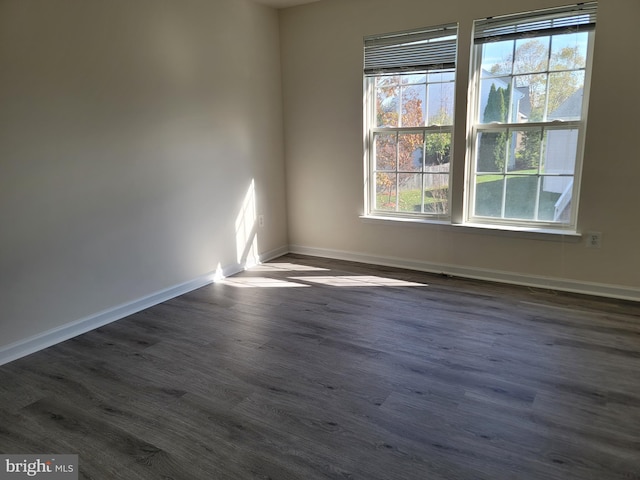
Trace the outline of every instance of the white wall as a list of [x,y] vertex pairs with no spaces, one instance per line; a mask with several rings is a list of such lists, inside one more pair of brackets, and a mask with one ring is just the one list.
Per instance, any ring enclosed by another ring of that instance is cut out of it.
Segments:
[[[640,15],[640,3],[636,0],[602,0],[599,5],[590,106],[578,229],[603,232],[602,249],[587,249],[584,242],[561,237],[536,237],[475,230],[468,228],[364,221],[358,218],[363,212],[362,85],[363,36],[459,21],[460,27],[456,118],[454,162],[464,162],[467,83],[472,21],[477,18],[561,5],[560,0],[495,0],[428,2],[421,0],[327,0],[309,5],[280,12],[282,49],[286,163],[290,245],[296,251],[428,268],[482,277],[549,285],[640,299],[640,224],[637,209],[640,204],[637,115],[640,110],[638,90],[640,67],[630,54],[640,46],[636,23]],[[464,182],[461,168],[452,182]],[[460,219],[462,210],[452,212]]]
[[265,215],[265,227],[257,230],[260,254],[287,247],[286,230],[278,11],[243,0],[1,0],[0,7],[0,348],[121,306],[210,273],[219,266],[232,269],[238,266],[236,220],[253,180],[258,213]]

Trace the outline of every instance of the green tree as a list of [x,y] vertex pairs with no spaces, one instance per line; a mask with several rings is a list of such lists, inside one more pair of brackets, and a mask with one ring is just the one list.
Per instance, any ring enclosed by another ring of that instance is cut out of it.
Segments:
[[497,88],[496,87],[495,83],[492,83],[488,97],[487,104],[483,113],[483,119],[485,123],[498,122],[505,122],[508,114],[505,99],[505,89],[501,87]]
[[[425,140],[425,165],[442,165],[450,162],[451,136],[448,132],[446,133],[427,133]],[[450,125],[454,122],[443,105],[434,116],[432,120],[435,125]]]
[[[425,178],[426,182],[424,208],[426,212],[444,214],[448,212],[449,189],[448,178],[451,150],[451,132],[442,133],[430,132],[425,135],[425,172],[429,172],[428,176]],[[433,125],[451,125],[453,120],[446,107],[448,103],[447,98],[442,98],[442,104],[438,111],[432,116],[430,120]]]
[[[507,139],[507,133],[491,133],[487,132],[482,135],[482,139],[479,148],[479,169],[482,171],[503,171],[505,162]],[[483,113],[483,119],[484,123],[499,122],[503,123],[507,121],[508,113],[508,107],[510,99],[510,87],[496,87],[495,83],[492,83],[487,99],[487,103]]]
[[518,169],[533,169],[538,168],[539,165],[542,139],[542,130],[527,130],[522,133],[519,148],[516,154],[516,165]]

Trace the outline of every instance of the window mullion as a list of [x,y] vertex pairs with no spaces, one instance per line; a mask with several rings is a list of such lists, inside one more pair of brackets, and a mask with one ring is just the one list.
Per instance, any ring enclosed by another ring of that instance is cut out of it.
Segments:
[[426,171],[426,150],[427,134],[423,133],[422,151],[421,186],[421,196],[420,194],[421,201],[421,205],[420,209],[421,213],[425,213],[425,207],[426,195],[425,188],[426,190],[425,179],[427,174]]
[[502,187],[501,208],[500,218],[506,218],[506,197],[507,185],[508,181],[507,176],[506,176],[503,171],[502,178],[503,183]]
[[540,132],[540,148],[538,154],[538,175],[542,175],[543,171],[544,151],[545,153],[546,148],[545,143],[545,127],[541,127]]
[[539,214],[540,198],[542,182],[542,178],[539,174],[537,177],[536,188],[536,192],[534,208],[534,212],[533,216],[534,220],[539,220]]
[[396,160],[395,167],[395,211],[398,212],[400,203],[400,195],[399,197],[400,192],[399,175],[400,168],[399,161],[400,163],[399,152],[399,134],[400,133],[396,132],[395,137]]
[[398,86],[398,98],[397,107],[398,123],[398,127],[402,127],[403,125],[402,112],[402,106],[404,94],[404,87],[401,83],[401,81],[399,81]]
[[551,76],[550,71],[551,67],[551,63],[553,44],[553,36],[549,38],[548,46],[547,59],[546,78],[545,101],[545,106],[544,111],[543,120],[547,120],[549,112],[548,113],[549,97],[550,89],[551,81],[550,83]]
[[474,126],[478,132],[489,131],[497,131],[509,129],[526,130],[534,130],[542,128],[563,129],[577,129],[582,128],[583,122],[578,120],[565,121],[563,120],[555,120],[551,121],[539,122],[505,123],[498,123],[478,124]]

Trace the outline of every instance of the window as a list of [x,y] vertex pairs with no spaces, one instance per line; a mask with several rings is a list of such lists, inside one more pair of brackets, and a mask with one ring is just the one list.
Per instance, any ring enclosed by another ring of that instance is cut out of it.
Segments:
[[582,146],[584,141],[590,59],[595,25],[596,3],[588,3],[570,7],[558,8],[535,13],[491,18],[474,22],[474,95],[472,103],[471,149],[472,153],[467,202],[467,219],[473,222],[514,225],[537,225],[543,227],[569,228],[575,227]]
[[[461,133],[462,125],[455,127],[454,114],[458,26],[453,24],[412,31],[372,36],[364,38],[365,118],[365,209],[367,215],[414,219],[435,219],[451,222],[452,212],[456,223],[544,231],[574,231],[576,226],[582,156],[585,132],[597,2],[587,2],[574,5],[518,14],[493,17],[474,21],[472,36],[470,95],[467,107],[467,151],[452,152],[454,131]],[[455,179],[466,179],[453,185],[450,179],[455,171]]]
[[457,25],[447,25],[422,30],[369,37],[365,39],[365,87],[367,94],[367,106],[365,116],[367,163],[367,193],[368,213],[392,216],[408,216],[449,217],[449,180],[452,150]]

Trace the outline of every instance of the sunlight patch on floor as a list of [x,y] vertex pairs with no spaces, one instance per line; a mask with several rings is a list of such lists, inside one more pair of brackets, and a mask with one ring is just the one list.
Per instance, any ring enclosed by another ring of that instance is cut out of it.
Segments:
[[308,287],[311,285],[307,285],[283,280],[264,277],[251,277],[248,276],[244,277],[230,277],[225,279],[220,283],[234,287],[245,288],[261,288],[304,287]]
[[328,269],[324,268],[296,264],[290,263],[285,263],[272,262],[268,263],[262,264],[249,268],[251,272],[264,272],[297,271],[328,271]]
[[374,286],[401,287],[425,287],[429,285],[424,284],[389,278],[374,276],[310,276],[306,277],[289,277],[294,280],[331,286],[350,287],[370,287]]

